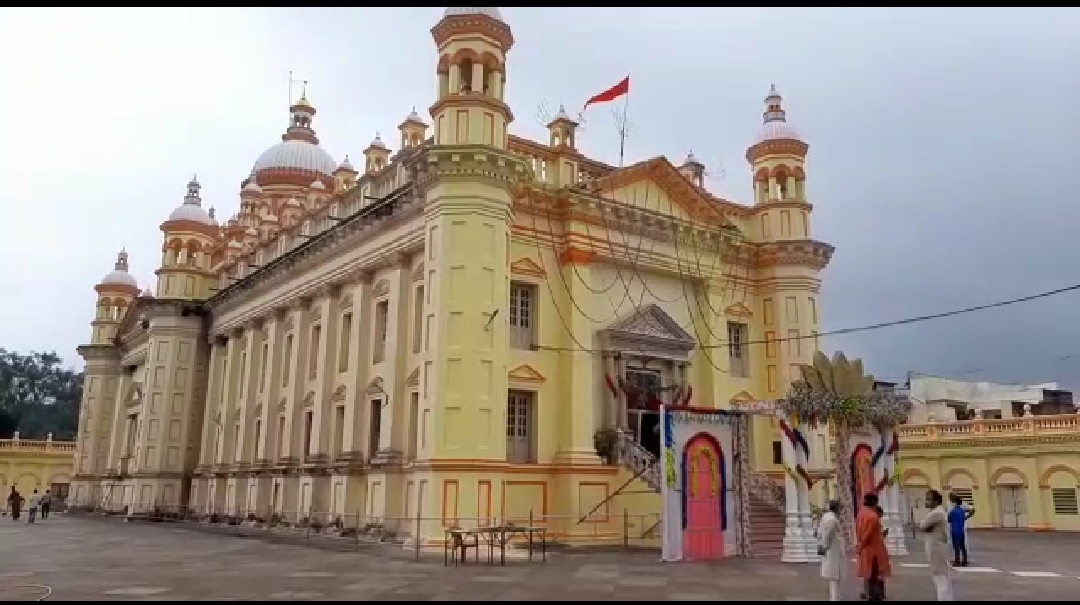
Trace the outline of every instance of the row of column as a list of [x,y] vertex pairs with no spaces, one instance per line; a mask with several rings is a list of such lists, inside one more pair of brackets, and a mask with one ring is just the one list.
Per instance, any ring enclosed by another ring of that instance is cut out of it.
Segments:
[[[412,284],[406,258],[385,274],[375,287],[370,272],[355,276],[352,280],[325,289],[312,298],[251,323],[227,336],[213,336],[208,400],[199,461],[201,467],[273,461],[295,464],[336,459],[369,459],[375,454],[391,459],[404,447],[407,437],[408,394],[403,387],[410,355],[401,349],[411,342],[408,322]],[[381,321],[386,321],[384,352],[379,361],[374,358],[375,339],[382,339]],[[375,308],[381,301],[386,303],[378,313]],[[379,427],[377,436],[370,433],[373,426]],[[306,451],[304,440],[310,434]]]

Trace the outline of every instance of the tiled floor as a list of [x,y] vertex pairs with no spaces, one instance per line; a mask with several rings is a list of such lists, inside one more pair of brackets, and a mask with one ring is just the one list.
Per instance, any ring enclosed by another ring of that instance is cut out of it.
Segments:
[[[414,561],[410,553],[388,546],[369,546],[350,552],[193,530],[178,525],[131,523],[60,516],[35,526],[0,519],[0,600],[35,600],[52,590],[49,600],[684,600],[821,600],[827,592],[815,565],[794,565],[735,559],[715,564],[662,564],[653,552],[579,553],[553,552],[546,563],[514,562],[505,567],[478,565],[443,567],[441,556]],[[1080,568],[1072,562],[1080,552],[1080,536],[1018,533],[972,534],[973,566],[955,574],[959,600],[1042,600],[1071,599],[1080,589]],[[933,589],[918,553],[895,563],[895,576],[889,583],[890,600],[933,600]]]

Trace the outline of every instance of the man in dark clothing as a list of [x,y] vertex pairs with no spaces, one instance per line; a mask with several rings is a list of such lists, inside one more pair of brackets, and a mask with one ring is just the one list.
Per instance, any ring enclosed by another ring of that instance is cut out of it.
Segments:
[[949,499],[953,505],[947,516],[950,532],[950,539],[953,547],[954,557],[954,566],[961,567],[968,565],[968,554],[966,542],[966,523],[974,514],[974,509],[965,509],[961,498],[956,494],[951,494]]
[[41,519],[47,519],[49,515],[51,507],[51,491],[47,489],[41,500]]
[[7,503],[11,513],[13,521],[19,521],[23,500],[23,498],[14,486],[13,486],[8,498]]

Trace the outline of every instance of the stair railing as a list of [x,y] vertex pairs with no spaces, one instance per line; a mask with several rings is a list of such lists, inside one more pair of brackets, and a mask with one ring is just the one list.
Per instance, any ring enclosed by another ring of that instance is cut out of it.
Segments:
[[785,512],[785,504],[786,500],[785,489],[783,485],[779,484],[767,475],[759,471],[753,471],[749,472],[748,483],[750,494],[759,500],[774,508],[781,513]]
[[661,490],[661,477],[659,459],[633,439],[632,435],[619,430],[617,445],[617,457],[619,464],[641,478],[649,487],[658,492]]

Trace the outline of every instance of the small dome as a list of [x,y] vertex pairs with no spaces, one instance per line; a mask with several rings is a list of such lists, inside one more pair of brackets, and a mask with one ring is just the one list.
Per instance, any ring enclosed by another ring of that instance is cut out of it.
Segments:
[[114,270],[109,273],[100,281],[100,285],[116,285],[127,286],[138,290],[137,280],[128,272],[128,255],[126,251],[122,249],[117,256],[117,260],[114,266]]
[[258,237],[259,233],[257,229],[253,227],[249,227],[244,232],[245,236],[252,237]]
[[688,154],[683,164],[684,165],[702,165],[702,163],[697,159],[692,150]]
[[449,7],[445,9],[443,17],[465,16],[478,15],[486,16],[501,22],[503,20],[498,8],[492,7]]
[[802,137],[796,129],[786,122],[782,121],[773,121],[764,123],[759,130],[755,141],[759,143],[769,140],[785,139],[802,140]]
[[321,190],[325,190],[326,188],[321,181],[317,180],[316,180],[311,183],[310,188],[312,189]]
[[297,208],[302,209],[303,205],[298,199],[294,198],[289,198],[284,202],[284,206],[293,208]]
[[147,288],[142,291],[141,296],[145,298],[151,298],[154,296],[152,291],[148,288]]
[[208,212],[199,206],[186,204],[183,204],[172,212],[169,216],[169,221],[192,221],[210,225],[215,224]]
[[273,214],[268,214],[262,217],[262,222],[267,223],[278,223],[279,221],[278,217]]
[[413,106],[411,111],[405,119],[405,123],[412,123],[426,126],[426,124],[416,110],[416,106]]
[[262,189],[256,181],[256,176],[254,172],[252,172],[247,181],[247,182],[242,189],[242,193],[261,193]]
[[337,167],[337,163],[333,159],[331,155],[319,146],[304,140],[293,139],[281,142],[271,147],[261,154],[253,166],[253,172],[257,174],[267,171],[276,170],[289,170],[300,171],[330,177]]
[[377,133],[375,137],[367,149],[379,149],[386,150],[387,148],[385,144],[382,140],[380,134]]
[[356,172],[354,167],[346,155],[341,164],[338,166],[338,170],[349,171]]
[[230,240],[226,245],[228,248],[237,249],[243,248],[243,244],[235,240]]

